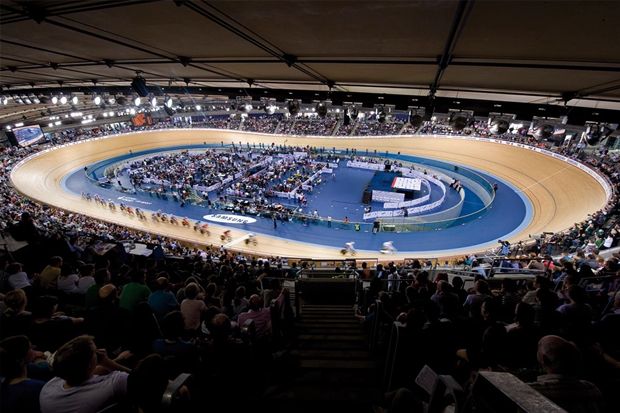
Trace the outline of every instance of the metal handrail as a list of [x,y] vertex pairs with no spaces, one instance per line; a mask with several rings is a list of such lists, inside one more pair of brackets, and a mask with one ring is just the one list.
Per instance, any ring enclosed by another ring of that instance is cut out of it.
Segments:
[[388,349],[388,353],[386,359],[386,363],[383,380],[383,383],[385,387],[385,391],[388,392],[392,390],[392,385],[395,367],[396,365],[396,359],[398,355],[400,340],[401,330],[403,327],[402,323],[395,321],[392,326],[389,345]]

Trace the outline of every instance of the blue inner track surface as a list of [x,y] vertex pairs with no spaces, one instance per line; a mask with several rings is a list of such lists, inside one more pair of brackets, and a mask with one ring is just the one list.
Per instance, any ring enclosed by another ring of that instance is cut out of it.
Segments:
[[[278,222],[277,230],[273,228],[272,220],[259,217],[252,224],[223,224],[208,222],[209,225],[229,227],[255,233],[263,237],[282,238],[314,246],[342,248],[345,242],[354,241],[359,254],[363,256],[365,252],[376,254],[384,242],[392,241],[400,253],[409,252],[418,256],[448,255],[461,249],[475,249],[519,233],[530,222],[533,212],[530,202],[517,188],[502,179],[468,166],[457,165],[477,173],[489,182],[497,182],[499,187],[493,205],[485,215],[469,223],[446,229],[418,232],[373,234],[366,231],[354,232],[352,224],[347,231],[334,224],[332,228],[321,225],[304,226],[297,222]],[[346,216],[352,222],[361,221],[364,210],[361,201],[364,188],[372,179],[374,172],[348,168],[342,160],[341,167],[336,169],[336,178],[318,186],[308,198],[308,204],[304,211],[310,213],[316,209],[323,218],[330,214],[334,220],[342,220]],[[206,214],[229,212],[210,210],[202,206],[188,205],[181,207],[178,203],[143,194],[134,195],[120,192],[114,184],[108,189],[94,186],[86,176],[82,168],[64,176],[61,184],[64,190],[79,196],[82,191],[113,199],[117,205],[122,202],[129,206],[138,207],[147,212],[160,210],[178,217],[187,216],[191,221],[202,220]],[[129,153],[104,160],[88,166],[99,178],[107,166],[140,156],[178,150],[203,150],[207,148],[222,148],[215,144],[201,145],[181,145]],[[395,155],[388,158],[430,166],[443,163],[445,171],[453,168],[455,164],[409,155]],[[481,209],[483,204],[479,198],[465,188],[466,196],[462,216]],[[441,208],[448,208],[458,202],[456,192],[447,187],[446,201]],[[117,200],[122,196],[135,199],[135,201]],[[218,241],[209,237],[206,243]],[[120,180],[124,181],[128,178],[124,174]],[[433,187],[433,191],[439,192],[439,188]],[[93,203],[93,208],[101,207]]]

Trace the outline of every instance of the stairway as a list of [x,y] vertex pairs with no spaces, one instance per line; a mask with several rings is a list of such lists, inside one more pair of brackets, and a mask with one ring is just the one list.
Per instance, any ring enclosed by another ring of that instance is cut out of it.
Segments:
[[359,323],[351,306],[327,305],[305,305],[297,321],[290,346],[279,361],[273,385],[268,387],[261,400],[272,412],[284,412],[299,413],[327,411],[358,412],[372,412],[372,404],[378,404],[382,399],[383,395],[374,362],[370,358],[367,343],[362,335]]

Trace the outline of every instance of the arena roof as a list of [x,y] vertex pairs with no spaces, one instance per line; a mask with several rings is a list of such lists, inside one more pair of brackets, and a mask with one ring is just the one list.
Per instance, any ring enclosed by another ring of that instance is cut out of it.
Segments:
[[[588,120],[618,123],[620,104],[620,28],[615,19],[620,11],[619,1],[490,1],[479,0],[363,1],[32,1],[1,0],[0,9],[0,83],[8,103],[0,106],[0,124],[24,117],[35,120],[52,104],[21,105],[11,97],[55,93],[80,94],[80,105],[90,105],[90,93],[129,93],[131,81],[139,71],[152,93],[190,94],[194,99],[241,96],[266,96],[281,100],[287,97],[365,103],[388,99],[401,108],[427,105],[430,92],[439,104],[448,107],[463,105],[486,107],[484,102],[518,104],[538,114],[560,116],[575,107],[582,122]],[[502,108],[495,111],[518,110]]]

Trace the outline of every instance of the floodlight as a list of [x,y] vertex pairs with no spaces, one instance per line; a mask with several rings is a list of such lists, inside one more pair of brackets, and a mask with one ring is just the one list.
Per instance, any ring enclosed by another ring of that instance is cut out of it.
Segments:
[[100,105],[102,100],[100,96],[98,95],[94,95],[92,100],[95,105]]
[[65,104],[67,103],[67,97],[65,96],[61,96],[60,99],[60,103],[64,105]]
[[72,95],[71,97],[71,101],[74,105],[78,104],[78,99],[76,95]]
[[288,110],[291,115],[294,116],[298,114],[300,110],[300,106],[298,101],[294,100],[293,101],[289,101],[287,105],[288,106]]
[[468,122],[468,117],[467,113],[460,112],[458,113],[454,113],[450,116],[450,120],[449,121],[450,125],[454,131],[461,131],[467,126]]
[[496,135],[500,135],[505,134],[508,130],[510,126],[509,122],[507,120],[503,119],[490,119],[490,123],[488,129],[491,134]]
[[165,106],[169,108],[172,108],[173,104],[173,100],[167,94],[164,98]]
[[135,96],[133,102],[135,106],[140,106],[141,102],[141,100],[139,96]]
[[3,98],[2,96],[2,101],[3,105],[6,105],[8,103],[8,99],[5,95]]
[[153,107],[157,106],[157,99],[154,95],[151,100],[151,106],[155,106]]
[[48,104],[50,102],[50,98],[48,96],[42,95],[38,97],[41,104]]
[[126,105],[127,101],[127,99],[125,97],[121,95],[116,97],[116,103],[121,106],[122,106]]
[[316,111],[319,117],[323,118],[326,117],[328,111],[327,104],[324,102],[318,102],[316,106]]
[[276,107],[272,104],[270,103],[266,105],[265,104],[264,109],[265,113],[269,114],[270,115],[274,114],[276,110]]
[[201,110],[201,106],[200,105],[196,105],[195,108],[198,112],[199,111]]

